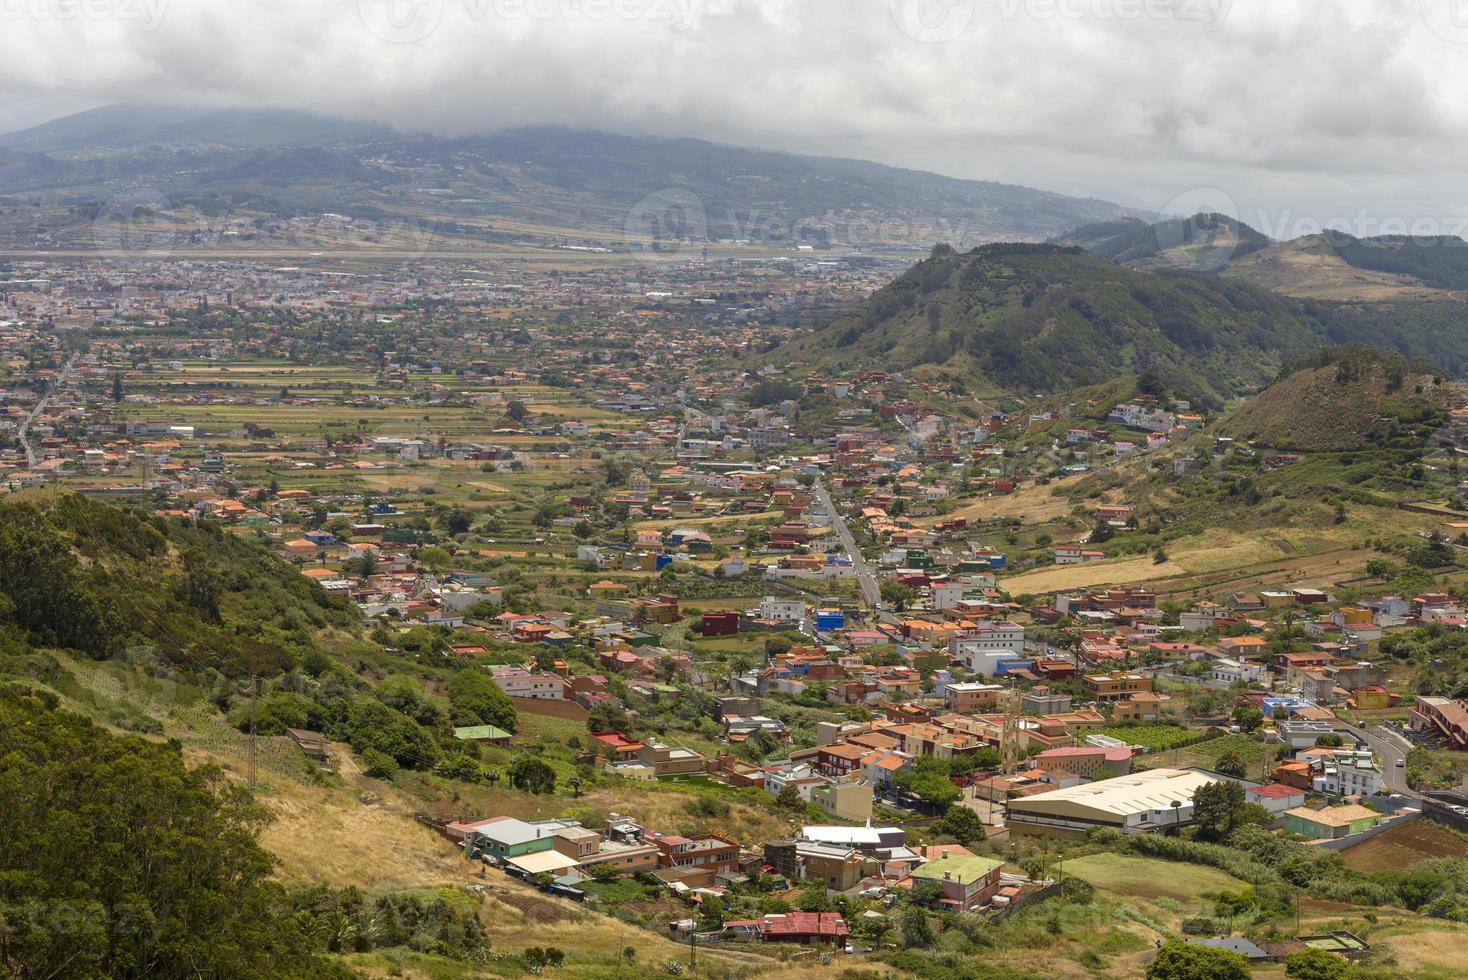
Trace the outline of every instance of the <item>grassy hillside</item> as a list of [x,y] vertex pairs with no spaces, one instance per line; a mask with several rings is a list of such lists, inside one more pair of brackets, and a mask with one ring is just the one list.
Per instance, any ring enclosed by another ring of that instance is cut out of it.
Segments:
[[1409,364],[1402,356],[1358,348],[1350,350],[1331,350],[1289,369],[1280,380],[1254,397],[1248,399],[1219,423],[1216,434],[1244,439],[1266,448],[1310,452],[1380,449],[1399,442],[1425,445],[1430,435],[1447,423],[1445,414],[1460,386],[1449,383],[1426,363]]
[[1282,365],[1303,359],[1323,346],[1357,341],[1431,359],[1449,372],[1460,373],[1468,363],[1468,310],[1460,304],[1342,304],[1301,302],[1246,284],[1203,275],[1139,272],[1073,248],[1048,245],[991,245],[963,254],[942,246],[888,286],[815,333],[766,356],[779,366],[797,362],[836,370],[870,365],[901,371],[923,365],[946,365],[957,383],[971,392],[980,385],[1031,395],[1105,382],[1127,375],[1152,375],[1171,391],[1209,406],[1220,406],[1236,394],[1271,382]]
[[1298,298],[1369,302],[1408,300],[1447,300],[1452,296],[1412,276],[1393,271],[1374,270],[1353,265],[1335,249],[1325,235],[1314,235],[1296,239],[1233,258],[1221,272],[1222,276],[1248,282]]

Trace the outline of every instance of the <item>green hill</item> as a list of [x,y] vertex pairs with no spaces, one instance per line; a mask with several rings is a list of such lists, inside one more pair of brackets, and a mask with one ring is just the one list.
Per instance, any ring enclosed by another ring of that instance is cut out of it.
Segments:
[[1400,355],[1358,347],[1330,349],[1286,369],[1278,381],[1246,401],[1218,423],[1216,434],[1247,440],[1261,447],[1302,452],[1352,451],[1426,445],[1431,435],[1447,423],[1446,413],[1461,388],[1424,363],[1411,363]]
[[1055,392],[1131,376],[1153,375],[1175,394],[1219,408],[1231,397],[1270,384],[1285,364],[1300,361],[1322,347],[1357,342],[1429,359],[1454,375],[1467,369],[1468,310],[1459,303],[1332,303],[1295,300],[1246,283],[1181,272],[1150,273],[1130,269],[1071,246],[1001,244],[959,253],[945,246],[826,326],[766,356],[774,364],[803,363],[835,371],[871,365],[901,371],[924,365],[943,366],[960,386],[982,379],[986,386],[1023,394]]

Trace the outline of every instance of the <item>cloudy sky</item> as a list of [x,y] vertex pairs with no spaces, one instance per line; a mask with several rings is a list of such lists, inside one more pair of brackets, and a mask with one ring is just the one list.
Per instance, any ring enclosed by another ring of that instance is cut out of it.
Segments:
[[1181,213],[1204,206],[1231,211],[1283,238],[1324,220],[1365,235],[1391,229],[1394,221],[1421,232],[1468,217],[1468,183],[1461,176],[1468,131],[1468,0],[0,0],[0,128],[11,129],[94,105],[123,101],[290,107],[460,134],[522,124],[558,123],[868,158],[961,176],[1005,180]]

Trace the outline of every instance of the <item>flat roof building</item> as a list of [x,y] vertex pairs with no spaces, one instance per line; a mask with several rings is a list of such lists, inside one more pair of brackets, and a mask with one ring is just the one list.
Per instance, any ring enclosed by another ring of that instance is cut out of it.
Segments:
[[1149,832],[1188,823],[1192,820],[1194,795],[1200,787],[1218,781],[1217,777],[1191,770],[1160,768],[1011,800],[1008,806],[1008,822],[1012,832],[1079,838],[1095,827],[1108,827],[1127,833]]

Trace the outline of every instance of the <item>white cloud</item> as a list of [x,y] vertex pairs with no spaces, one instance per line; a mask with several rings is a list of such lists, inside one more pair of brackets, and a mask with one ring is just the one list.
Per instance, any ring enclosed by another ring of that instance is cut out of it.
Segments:
[[113,100],[293,107],[461,134],[520,124],[562,123],[870,158],[959,175],[1007,180],[1158,207],[1189,187],[1219,186],[1238,202],[1243,216],[1376,214],[1408,217],[1468,214],[1455,165],[1468,149],[1468,27],[1458,30],[1447,0],[891,0],[621,0],[0,0],[0,88],[11,98],[0,125]]

